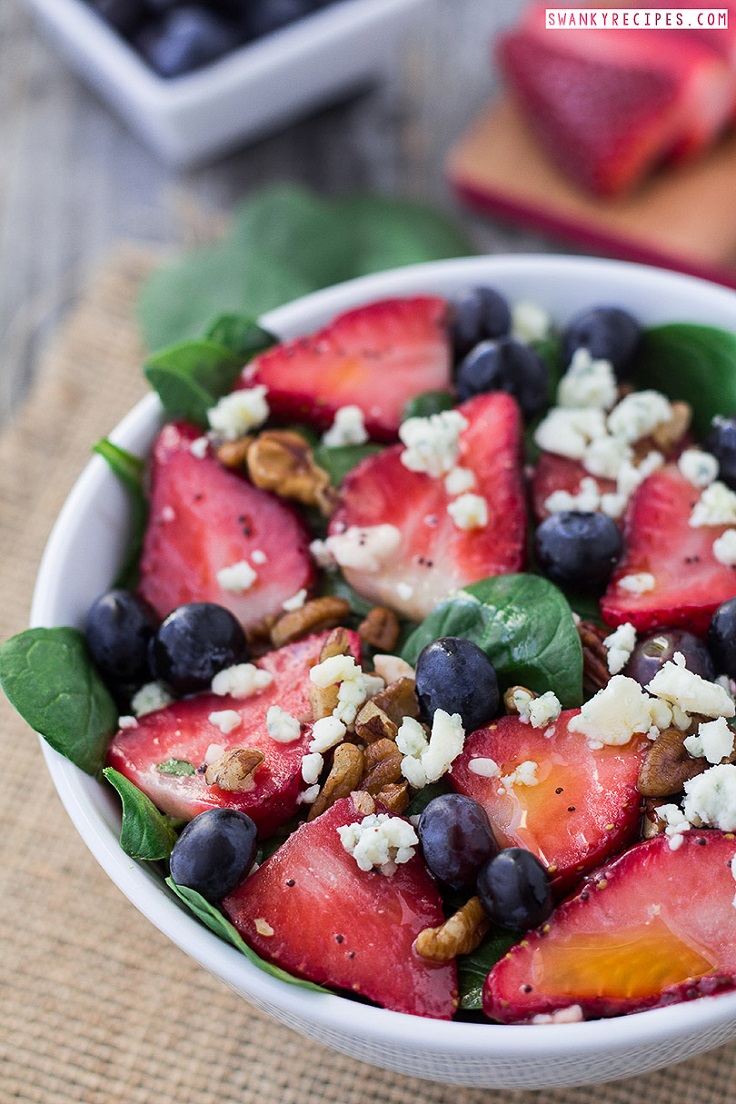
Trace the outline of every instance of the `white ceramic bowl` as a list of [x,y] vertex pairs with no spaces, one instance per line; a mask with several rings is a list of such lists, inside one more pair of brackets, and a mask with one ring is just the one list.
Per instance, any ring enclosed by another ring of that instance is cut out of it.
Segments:
[[[104,869],[134,905],[185,952],[249,1001],[296,1030],[362,1060],[409,1075],[477,1087],[540,1088],[588,1083],[628,1076],[674,1063],[720,1044],[736,1036],[736,992],[613,1019],[563,1025],[505,1026],[433,1021],[371,1007],[337,996],[311,992],[282,982],[262,972],[183,911],[154,874],[129,859],[119,847],[117,799],[101,785],[43,745],[47,763],[59,793],[80,834]],[[490,283],[515,300],[528,298],[548,308],[558,323],[583,306],[611,302],[628,308],[646,324],[684,319],[736,329],[736,293],[698,280],[650,268],[616,262],[545,256],[483,257],[423,265],[366,278],[320,292],[270,313],[263,322],[283,338],[309,331],[346,307],[380,297],[425,292],[449,293],[475,283]],[[95,456],[84,471],[59,516],[42,561],[31,613],[32,625],[79,625],[94,598],[110,585],[121,559],[126,537],[127,515],[125,496],[103,460]],[[144,399],[111,434],[122,447],[144,454],[160,421],[156,397]]]
[[191,74],[173,79],[161,78],[81,0],[24,0],[61,52],[74,67],[164,161],[179,167],[202,162],[297,118],[311,110],[376,78],[396,60],[397,46],[428,0],[342,0],[262,39],[239,48],[221,60]]

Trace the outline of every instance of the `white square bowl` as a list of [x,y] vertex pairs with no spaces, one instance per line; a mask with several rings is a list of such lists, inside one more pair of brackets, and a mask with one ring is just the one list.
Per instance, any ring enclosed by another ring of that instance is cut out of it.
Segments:
[[131,128],[162,160],[176,168],[205,161],[295,119],[331,99],[360,87],[379,76],[396,60],[397,48],[428,0],[341,0],[253,43],[242,46],[217,62],[179,78],[160,78],[117,33],[105,24],[83,0],[23,0],[72,66],[125,120]]

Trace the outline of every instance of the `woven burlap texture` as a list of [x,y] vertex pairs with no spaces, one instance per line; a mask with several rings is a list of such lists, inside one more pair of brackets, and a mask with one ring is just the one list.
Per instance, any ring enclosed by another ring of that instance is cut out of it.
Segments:
[[[0,1100],[60,1104],[391,1104],[531,1104],[540,1100],[570,1104],[725,1104],[734,1100],[736,1047],[727,1047],[661,1072],[600,1086],[543,1093],[460,1089],[414,1080],[368,1067],[309,1042],[251,1008],[170,944],[125,900],[88,853],[56,797],[35,738],[2,697],[0,705],[0,899]],[[88,458],[90,443],[106,433],[146,389],[140,373],[141,352],[134,322],[135,292],[158,255],[142,247],[124,244],[97,272],[46,356],[30,399],[0,440],[0,638],[26,627],[35,572],[52,522],[65,495]]]

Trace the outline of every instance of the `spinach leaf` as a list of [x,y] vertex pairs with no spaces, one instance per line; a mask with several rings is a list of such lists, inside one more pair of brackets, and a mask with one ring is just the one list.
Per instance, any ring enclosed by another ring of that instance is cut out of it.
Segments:
[[320,992],[330,992],[323,987],[291,975],[279,967],[267,962],[258,956],[245,942],[235,928],[222,912],[194,890],[187,887],[177,885],[169,876],[165,882],[176,895],[194,914],[201,922],[217,935],[234,946],[261,970],[281,980],[300,987]]
[[131,588],[137,583],[138,567],[148,516],[148,502],[144,487],[145,462],[140,458],[114,444],[105,438],[99,440],[92,446],[92,450],[104,458],[113,472],[128,491],[132,515],[127,554],[115,581],[115,586]]
[[514,684],[521,684],[538,693],[553,690],[565,708],[580,705],[582,701],[582,648],[570,608],[562,592],[546,579],[528,573],[487,578],[466,587],[442,601],[415,630],[403,649],[403,658],[414,665],[424,645],[443,636],[462,636],[471,640],[484,650],[494,664],[502,690]]
[[148,797],[128,779],[113,768],[105,768],[102,773],[119,794],[122,804],[122,822],[120,836],[120,844],[124,852],[134,859],[152,861],[168,859],[177,838],[177,834],[169,818],[162,814]]
[[207,412],[225,392],[229,391],[239,374],[242,364],[227,348],[212,341],[188,341],[166,348],[148,359],[143,368],[147,380],[158,394],[168,418],[181,418],[205,429],[208,425]]
[[222,346],[243,365],[259,353],[275,344],[278,339],[268,331],[259,326],[256,321],[245,315],[233,313],[226,313],[218,316],[210,325],[205,334],[205,340]]
[[365,618],[375,604],[360,596],[345,579],[339,569],[324,571],[318,587],[318,596],[334,596],[346,599],[350,604],[352,613],[361,619]]
[[178,758],[171,758],[158,764],[156,768],[159,773],[179,777],[189,777],[196,774],[196,769],[190,761]]
[[493,926],[479,947],[468,955],[457,956],[459,999],[459,1009],[466,1011],[481,1011],[484,983],[491,968],[521,938],[520,933]]
[[316,463],[328,473],[334,486],[339,487],[347,474],[366,457],[383,451],[383,446],[376,444],[367,443],[358,445],[346,445],[329,447],[321,444],[314,449],[314,458]]
[[425,786],[414,794],[403,816],[410,817],[420,815],[431,801],[435,798],[454,791],[446,780],[443,778],[438,781]]
[[700,437],[706,434],[713,416],[719,413],[730,414],[736,412],[736,334],[712,327],[683,323],[674,323],[651,328],[645,332],[632,369],[633,379],[637,386],[644,386],[661,390],[672,399],[688,401],[693,409],[693,428]]
[[408,401],[402,412],[402,422],[412,417],[426,417],[452,409],[455,405],[455,399],[448,391],[437,390],[420,393]]
[[0,644],[0,684],[11,703],[34,730],[42,735],[53,748],[89,774],[97,774],[102,767],[108,743],[117,729],[118,711],[110,694],[91,661],[82,632],[73,628],[58,627],[28,629]]

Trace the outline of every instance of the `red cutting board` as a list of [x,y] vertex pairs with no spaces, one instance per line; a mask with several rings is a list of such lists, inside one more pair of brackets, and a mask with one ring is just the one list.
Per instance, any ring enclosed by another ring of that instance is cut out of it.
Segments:
[[536,230],[587,251],[672,268],[736,287],[736,133],[732,133],[705,155],[687,165],[662,169],[629,196],[612,200],[597,199],[577,188],[550,162],[510,100],[492,103],[452,148],[448,162],[449,180],[460,198],[478,210]]

